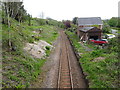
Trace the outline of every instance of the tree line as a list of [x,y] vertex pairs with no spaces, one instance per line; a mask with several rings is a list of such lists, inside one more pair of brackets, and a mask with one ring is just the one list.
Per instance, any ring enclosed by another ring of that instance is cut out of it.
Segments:
[[4,24],[8,26],[8,44],[10,52],[12,48],[12,43],[10,37],[11,39],[11,32],[10,34],[11,30],[10,28],[12,24],[11,21],[13,19],[14,19],[19,22],[19,25],[23,22],[27,20],[29,20],[29,25],[30,23],[30,15],[28,14],[27,13],[25,9],[24,8],[23,2],[0,2],[0,3],[2,7],[2,11],[1,9],[2,15],[2,24]]
[[108,19],[108,24],[112,27],[116,27],[120,28],[120,17],[112,17],[109,21]]
[[23,2],[1,2],[2,8],[2,23],[4,24],[8,24],[6,25],[10,24],[9,21],[10,18],[14,18],[16,20],[20,23],[25,21],[25,20],[29,19],[30,15],[28,14],[27,13],[25,9],[24,8]]

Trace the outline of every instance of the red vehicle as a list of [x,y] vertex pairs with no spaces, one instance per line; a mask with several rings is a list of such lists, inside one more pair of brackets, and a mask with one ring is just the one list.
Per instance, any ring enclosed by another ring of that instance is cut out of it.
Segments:
[[108,44],[108,43],[107,39],[101,39],[93,40],[94,39],[90,40],[92,42],[98,44]]

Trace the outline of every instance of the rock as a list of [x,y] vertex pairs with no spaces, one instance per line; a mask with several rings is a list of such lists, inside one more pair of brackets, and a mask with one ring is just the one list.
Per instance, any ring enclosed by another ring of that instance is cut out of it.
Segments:
[[45,41],[41,40],[37,42],[34,42],[32,45],[31,43],[27,43],[25,47],[24,46],[24,50],[31,54],[33,56],[37,58],[42,58],[47,54],[45,52],[46,48],[44,47],[49,46],[50,48],[54,47]]

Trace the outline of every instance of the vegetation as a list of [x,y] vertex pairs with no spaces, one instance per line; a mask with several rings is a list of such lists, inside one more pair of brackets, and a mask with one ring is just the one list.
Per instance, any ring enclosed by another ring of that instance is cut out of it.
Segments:
[[119,30],[116,32],[120,33],[120,18],[118,17],[112,17],[112,18],[107,20],[103,20],[103,33],[111,33],[112,29]]
[[109,24],[111,28],[118,30],[120,30],[120,18],[118,17],[112,17],[111,19],[106,21],[106,23],[108,23]]
[[[92,51],[86,51],[84,47],[79,43],[78,42],[79,40],[77,36],[74,32],[66,31],[67,34],[72,42],[75,49],[79,54],[80,52],[80,56],[81,58],[79,59],[81,64],[83,68],[84,73],[86,76],[86,77],[89,81],[89,87],[92,88],[119,88],[119,85],[118,84],[120,83],[118,79],[119,71],[119,65],[118,65],[119,63],[118,58],[119,60],[118,53],[119,52],[118,45],[117,40],[118,40],[117,38],[111,39],[109,46],[105,49],[99,49],[94,47],[96,46],[92,46],[95,48],[91,48],[94,50]],[[88,44],[87,46],[89,46]]]
[[[27,14],[25,10],[24,11],[24,6],[21,4],[23,3],[11,2],[1,4],[3,5],[3,9],[4,10],[0,11],[0,15],[2,16],[2,24],[0,24],[2,27],[2,53],[3,57],[2,59],[3,63],[2,65],[3,71],[2,76],[3,74],[3,80],[2,82],[3,88],[25,88],[30,86],[31,81],[35,80],[42,71],[41,72],[41,68],[46,60],[45,58],[43,59],[44,58],[39,59],[32,56],[23,49],[25,47],[26,43],[34,43],[34,41],[44,40],[45,41],[51,44],[55,41],[58,35],[57,29],[58,27],[62,27],[62,22],[60,22],[53,20],[42,19],[36,18],[32,18],[31,15]],[[49,56],[50,52],[50,47],[47,46],[46,49],[46,55],[45,57]],[[34,33],[34,31],[36,32],[38,33]],[[15,7],[12,6],[15,5]]]
[[[44,40],[51,44],[55,40],[58,35],[57,31],[56,30],[57,28],[53,26],[46,25],[38,26],[34,26],[34,25],[38,23],[39,25],[39,22],[35,19],[34,19],[30,22],[33,23],[33,26],[27,26],[29,25],[24,23],[20,23],[22,24],[19,26],[16,25],[20,22],[18,22],[15,20],[11,18],[11,24],[10,31],[11,29],[10,36],[11,34],[10,38],[12,46],[11,46],[12,48],[10,52],[9,50],[8,41],[9,37],[7,33],[8,33],[8,27],[4,24],[2,25],[3,31],[2,30],[3,48],[3,72],[3,83],[2,81],[3,87],[10,87],[27,87],[29,86],[31,81],[36,79],[36,77],[40,74],[41,70],[42,69],[40,69],[46,60],[44,59],[38,59],[33,57],[26,52],[25,52],[23,48],[24,48],[25,43],[30,42],[28,43],[33,43],[35,41]],[[46,56],[49,56],[50,52],[50,51],[49,47],[46,47]],[[44,30],[39,34],[41,35],[33,33],[33,31],[38,31],[40,29]],[[34,36],[34,37],[31,36],[35,35]],[[15,83],[12,83],[13,82]]]
[[111,33],[111,29],[107,22],[103,21],[103,30],[102,28],[103,32],[104,33]]
[[73,32],[77,29],[77,25],[73,24],[71,24],[71,27],[66,30]]
[[67,29],[71,27],[71,21],[67,20],[62,22],[64,23],[64,28]]
[[[120,83],[118,79],[119,69],[118,64],[118,52],[120,52],[118,47],[116,46],[120,45],[116,42],[119,42],[117,38],[111,39],[109,44],[107,48],[105,49],[98,49],[97,47],[91,48],[94,50],[92,51],[86,51],[84,47],[79,43],[78,42],[79,40],[75,33],[75,31],[77,28],[76,24],[77,17],[74,18],[72,22],[68,20],[67,21],[59,22],[50,18],[44,19],[36,18],[32,18],[32,16],[27,13],[22,2],[0,2],[2,6],[2,10],[0,10],[0,16],[2,16],[2,20],[1,23],[2,30],[0,29],[0,40],[2,40],[2,42],[0,41],[2,44],[2,55],[3,55],[2,59],[3,65],[2,63],[3,73],[2,71],[3,79],[2,84],[3,88],[24,88],[29,87],[31,82],[36,79],[37,79],[38,75],[40,75],[42,71],[41,68],[44,64],[46,60],[46,58],[41,58],[41,59],[33,57],[29,53],[24,50],[26,43],[33,43],[36,41],[43,40],[51,44],[55,41],[58,36],[57,28],[64,28],[69,30],[66,32],[72,42],[74,46],[76,51],[81,55],[80,61],[84,71],[85,75],[87,75],[87,79],[89,80],[89,84],[90,88],[119,88],[118,83]],[[117,18],[112,18],[106,22],[104,22],[104,26],[103,27],[104,33],[110,33],[110,27],[120,30],[119,17],[117,23]],[[46,55],[45,57],[49,56],[50,52],[50,47],[46,45]],[[91,47],[90,45],[86,45],[86,46]],[[34,31],[36,32],[38,33],[34,33]]]
[[112,17],[108,22],[108,24],[112,27],[117,27],[118,25],[118,18],[116,17]]
[[[27,14],[25,9],[24,8],[23,2],[2,2],[1,6],[2,4],[2,13],[3,11],[2,16],[2,23],[5,24],[10,24],[9,19],[9,17],[13,18],[18,21],[20,22],[18,23],[25,21],[26,20],[28,15]],[[14,7],[13,8],[13,6],[14,6]]]
[[74,17],[72,21],[73,24],[77,24],[77,21],[78,17]]

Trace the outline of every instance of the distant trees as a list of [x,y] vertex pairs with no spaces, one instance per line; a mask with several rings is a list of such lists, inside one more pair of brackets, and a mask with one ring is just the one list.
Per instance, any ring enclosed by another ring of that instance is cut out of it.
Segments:
[[[25,8],[24,10],[24,6],[23,4],[22,6],[23,2],[2,2],[2,13],[3,11],[2,22],[5,23],[6,23],[6,17],[9,17],[8,16],[15,19],[20,22],[24,21],[26,18],[27,14]],[[7,18],[7,19],[8,19],[9,18]]]
[[77,25],[75,24],[73,24],[73,22],[69,20],[64,20],[62,21],[64,25],[64,29],[68,29],[66,30],[73,32],[77,29]]
[[120,28],[120,17],[118,17],[118,20],[117,27]]
[[67,29],[71,27],[71,21],[67,20],[65,21],[63,21],[64,26],[65,24],[65,29]]
[[112,27],[119,27],[120,29],[120,17],[112,17],[108,22],[108,24]]
[[112,27],[116,27],[118,23],[116,22],[118,22],[118,18],[114,17],[112,17],[108,22],[108,24]]
[[110,33],[111,31],[110,26],[108,25],[109,24],[104,21],[103,22],[103,30],[102,28],[104,34],[105,33]]
[[77,21],[78,17],[74,17],[72,21],[73,24],[77,24]]
[[115,27],[120,28],[120,17],[112,17],[111,19],[106,22],[112,27]]

